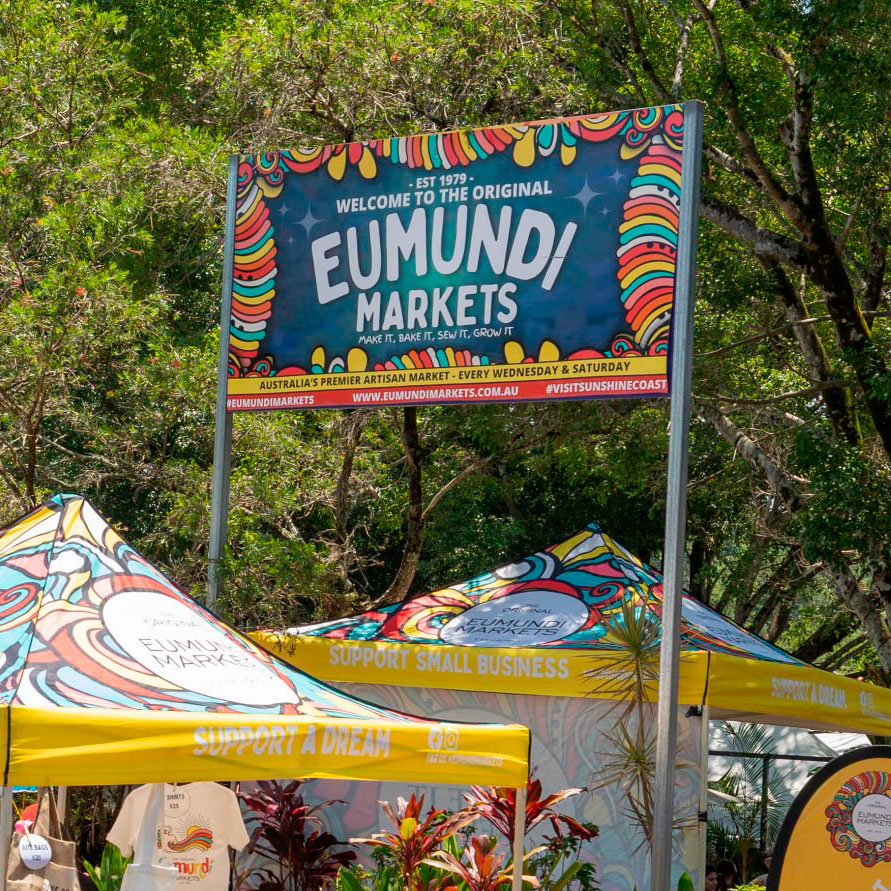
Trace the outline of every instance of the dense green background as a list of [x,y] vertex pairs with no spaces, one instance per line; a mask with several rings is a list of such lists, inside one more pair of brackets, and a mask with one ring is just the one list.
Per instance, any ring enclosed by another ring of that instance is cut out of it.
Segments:
[[[818,664],[885,678],[891,673],[889,455],[891,424],[887,289],[891,27],[885,2],[754,0],[593,0],[361,0],[122,0],[91,3],[3,0],[0,7],[0,518],[8,521],[55,491],[83,492],[139,548],[194,594],[203,595],[206,564],[226,158],[230,151],[390,135],[700,98],[707,102],[689,510],[690,583],[694,592],[747,626]],[[239,624],[289,624],[354,611],[376,598],[459,579],[553,542],[593,519],[647,560],[660,564],[667,442],[665,403],[591,403],[418,410],[416,439],[411,412],[257,414],[237,416],[224,609]]]

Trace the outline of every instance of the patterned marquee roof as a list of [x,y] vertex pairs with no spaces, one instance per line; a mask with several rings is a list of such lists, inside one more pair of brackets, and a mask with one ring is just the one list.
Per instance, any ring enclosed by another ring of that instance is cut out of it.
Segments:
[[283,663],[228,626],[180,590],[116,534],[88,502],[77,496],[59,495],[0,532],[0,652],[0,703],[25,706],[232,713],[352,718],[409,722],[414,719],[350,698]]
[[[661,616],[663,582],[661,574],[650,568],[593,523],[565,540],[516,562],[508,564],[464,582],[421,595],[389,607],[322,624],[291,629],[289,633],[337,640],[360,641],[387,641],[418,644],[487,647],[533,646],[551,649],[580,649],[610,651],[610,625],[621,620],[623,602]],[[685,593],[683,600],[682,645],[684,650],[722,653],[766,661],[801,664],[788,654],[742,628]]]

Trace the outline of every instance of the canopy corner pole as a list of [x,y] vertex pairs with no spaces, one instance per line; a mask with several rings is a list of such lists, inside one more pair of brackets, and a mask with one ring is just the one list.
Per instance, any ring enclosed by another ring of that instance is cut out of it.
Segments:
[[60,822],[65,824],[67,811],[68,787],[66,786],[59,786],[57,789],[57,810]]
[[664,585],[660,655],[651,858],[652,878],[650,891],[669,891],[672,864],[674,793],[679,675],[681,602],[684,572],[686,507],[692,368],[693,318],[695,294],[696,255],[701,168],[703,105],[697,101],[684,102],[684,128],[678,245],[674,304],[671,328],[671,393],[663,571]]
[[516,789],[515,822],[513,844],[513,864],[512,891],[522,891],[524,849],[526,801],[526,786]]
[[703,890],[706,872],[708,848],[707,834],[708,824],[708,785],[710,742],[709,706],[705,705],[701,707],[700,748],[700,811],[698,824],[700,846],[698,860],[700,872],[699,887]]
[[9,859],[9,853],[13,832],[13,787],[7,785],[0,787],[0,891],[5,891]]
[[239,155],[233,154],[229,157],[220,321],[220,336],[216,400],[211,512],[207,583],[207,605],[213,609],[221,589],[220,564],[224,554],[227,536],[232,440],[232,417],[227,408],[229,330],[233,287],[236,198]]
[[759,840],[762,853],[766,851],[767,837],[767,831],[769,784],[770,764],[771,759],[769,755],[762,760],[761,793],[761,800],[759,809],[760,813]]

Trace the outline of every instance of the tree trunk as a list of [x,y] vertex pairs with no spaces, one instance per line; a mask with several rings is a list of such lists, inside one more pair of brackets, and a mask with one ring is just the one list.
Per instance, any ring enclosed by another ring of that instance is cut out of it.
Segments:
[[417,422],[417,408],[409,406],[403,410],[403,438],[408,479],[408,490],[409,500],[406,527],[406,535],[401,563],[395,577],[385,592],[373,604],[374,608],[398,602],[406,597],[418,568],[422,543],[424,522],[421,465],[421,445]]
[[343,457],[341,470],[334,495],[335,531],[334,555],[339,575],[342,593],[349,589],[349,573],[351,562],[347,523],[349,511],[349,486],[355,457],[367,417],[367,412],[355,410],[347,413],[344,419],[343,440]]

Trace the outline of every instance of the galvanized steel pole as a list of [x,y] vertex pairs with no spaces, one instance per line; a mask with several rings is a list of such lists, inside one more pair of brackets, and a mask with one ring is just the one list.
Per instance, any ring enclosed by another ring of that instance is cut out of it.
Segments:
[[693,325],[703,109],[698,101],[684,103],[684,126],[678,250],[671,341],[671,404],[663,571],[664,581],[657,731],[656,763],[655,767],[651,891],[669,891],[672,865],[674,785],[676,752],[681,601],[683,586],[692,354]]
[[219,565],[224,554],[227,537],[232,435],[232,416],[227,410],[228,358],[229,331],[233,283],[237,177],[239,156],[234,154],[229,158],[220,322],[221,327],[218,360],[218,371],[215,416],[215,428],[207,592],[207,603],[211,608],[215,605],[220,589]]

